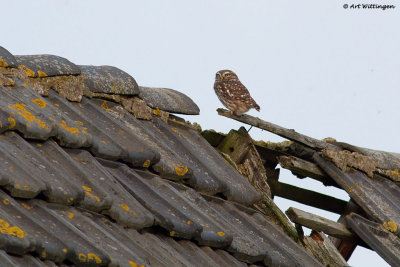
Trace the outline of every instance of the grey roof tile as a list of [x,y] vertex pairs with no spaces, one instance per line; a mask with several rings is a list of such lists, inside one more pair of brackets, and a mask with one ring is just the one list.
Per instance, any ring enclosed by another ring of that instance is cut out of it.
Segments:
[[48,77],[66,75],[78,75],[81,73],[79,68],[74,64],[68,60],[64,58],[53,55],[43,54],[41,55],[19,55],[15,56],[19,65],[22,65],[23,69],[25,70],[28,77]]
[[[108,215],[115,220],[121,225],[139,229],[152,226],[154,222],[154,216],[145,208],[130,194],[116,180],[90,153],[84,150],[70,149],[64,149],[75,161],[86,175],[90,174],[89,178],[89,183],[95,183],[97,188],[101,188],[112,200],[111,207],[103,210],[101,212]],[[85,193],[90,193],[94,190],[87,192]]]
[[35,154],[29,144],[15,132],[9,132],[0,136],[0,183],[9,191],[12,196],[27,198],[33,198],[46,189],[46,185],[42,178],[50,178],[50,175],[43,172],[41,168],[42,165],[40,161],[36,160]]
[[[82,266],[89,263],[94,266],[106,266],[110,261],[109,255],[105,250],[94,243],[94,240],[87,236],[87,235],[71,224],[70,219],[75,217],[74,208],[67,211],[64,210],[69,207],[57,204],[51,204],[37,200],[31,200],[25,204],[30,205],[29,213],[31,217],[35,218],[35,221],[39,221],[42,225],[46,226],[47,230],[51,233],[53,237],[63,238],[61,242],[55,239],[52,239],[56,242],[46,243],[47,251],[45,247],[45,253],[38,254],[44,259],[45,259],[54,253],[62,253],[66,254],[66,259],[78,266]],[[60,215],[60,210],[65,212],[64,216]]]
[[78,65],[81,71],[85,78],[85,82],[90,91],[96,93],[118,94],[123,95],[137,95],[139,92],[138,86],[134,78],[127,73],[115,67],[111,66],[100,66],[82,65]]
[[46,141],[45,143],[37,142],[33,142],[29,143],[14,132],[10,132],[0,137],[0,146],[3,147],[1,155],[2,161],[5,165],[1,176],[10,180],[5,186],[12,196],[27,198],[32,198],[41,193],[46,197],[48,201],[66,204],[69,205],[84,198],[84,191],[71,182],[69,173],[58,170],[53,163],[58,161],[50,157],[42,150],[42,147],[54,146],[53,141]]
[[219,200],[215,198],[209,202],[214,209],[220,214],[219,218],[214,218],[222,225],[226,227],[224,228],[233,235],[233,241],[228,249],[238,259],[250,263],[261,261],[268,266],[320,266],[319,262],[301,248],[275,225],[267,220],[260,222],[260,218],[254,210],[246,209],[242,206],[241,210],[229,202]]
[[147,87],[139,86],[139,97],[144,100],[145,100],[148,105],[153,108],[158,108],[161,110],[173,113],[192,115],[199,115],[200,111],[199,107],[189,97],[184,94],[172,89],[165,88],[161,88]]
[[136,138],[135,134],[129,134],[128,130],[122,123],[117,121],[106,112],[108,108],[104,104],[109,102],[103,101],[90,100],[84,97],[81,103],[73,103],[61,98],[57,93],[50,91],[48,100],[54,105],[57,105],[63,116],[67,117],[77,125],[84,128],[80,132],[84,131],[87,135],[91,136],[91,144],[89,144],[89,148],[92,153],[99,157],[116,160],[121,160],[138,167],[149,166],[153,164],[159,160],[159,156],[158,152],[152,150]]
[[166,182],[150,174],[148,178],[144,178],[135,171],[129,168],[125,165],[113,164],[114,166],[108,166],[109,170],[124,187],[144,206],[148,208],[154,215],[156,224],[159,225],[168,231],[170,235],[189,239],[199,235],[203,228],[197,223],[193,221],[178,208],[171,205],[162,193],[162,188],[169,186]]
[[58,237],[53,234],[54,224],[47,225],[33,216],[34,214],[33,206],[28,202],[18,202],[2,191],[0,191],[0,214],[6,229],[12,229],[3,233],[2,232],[2,237],[11,237],[13,238],[3,239],[2,249],[10,253],[21,255],[34,251],[36,253],[41,256],[45,254],[47,258],[57,262],[60,262],[66,259],[66,254],[63,250],[67,246]]
[[[48,266],[39,259],[29,255],[20,256],[8,255],[8,257],[11,261],[12,260],[13,265],[10,265],[10,267],[34,267],[44,267]],[[1,258],[0,261],[3,265],[3,262]],[[6,253],[3,251],[2,251],[2,252]]]
[[17,60],[15,58],[9,51],[4,48],[5,47],[0,46],[0,67],[12,67],[14,68],[18,66]]
[[372,179],[362,172],[351,169],[344,172],[337,167],[331,162],[326,160],[321,156],[315,155],[314,158],[320,167],[344,189],[345,189],[350,196],[366,213],[374,218],[377,222],[384,223],[392,222],[397,225],[395,233],[400,237],[400,206],[397,204],[400,203],[400,187],[395,183],[388,179],[378,176],[378,175]]
[[[217,256],[212,255],[214,259],[219,262],[220,260],[221,262],[222,263],[218,263],[222,266],[231,266],[246,267],[247,265],[247,264],[238,260],[230,254],[224,250],[219,249],[214,251],[213,251]],[[205,252],[208,253],[209,249],[206,247],[202,247],[203,251],[207,251]]]
[[347,225],[386,261],[392,266],[400,266],[400,256],[399,252],[400,248],[400,241],[399,237],[386,230],[382,225],[376,223],[368,220],[354,213],[346,216]]

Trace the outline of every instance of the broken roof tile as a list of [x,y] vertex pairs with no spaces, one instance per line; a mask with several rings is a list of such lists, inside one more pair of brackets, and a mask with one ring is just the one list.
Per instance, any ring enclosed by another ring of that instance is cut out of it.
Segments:
[[345,171],[340,170],[334,163],[324,159],[321,155],[315,154],[314,158],[318,165],[344,189],[345,189],[350,196],[366,213],[374,218],[377,222],[384,223],[390,222],[394,223],[396,227],[393,232],[400,237],[400,208],[398,204],[400,201],[400,187],[391,181],[378,175],[371,178],[364,173],[351,168]]
[[172,89],[165,88],[161,88],[147,87],[139,86],[139,97],[146,101],[149,106],[155,109],[158,108],[161,110],[173,113],[183,114],[190,115],[199,115],[200,111],[199,107],[189,97],[184,94]]
[[85,82],[90,91],[94,93],[118,94],[123,95],[137,95],[139,92],[138,86],[134,78],[127,73],[115,67],[111,66],[102,66],[82,65],[78,65],[81,71],[85,78]]
[[374,222],[368,220],[354,213],[349,214],[351,215],[346,216],[347,225],[386,261],[392,266],[400,266],[400,256],[399,252],[400,248],[400,238],[388,231],[381,225]]
[[19,65],[22,65],[22,67],[25,71],[27,76],[36,78],[39,77],[50,77],[64,75],[78,75],[81,73],[79,68],[74,64],[65,58],[53,55],[45,54],[38,55],[19,55],[15,56],[16,59]]
[[4,47],[0,46],[0,67],[10,67],[14,68],[18,66],[18,64],[16,58],[7,50]]

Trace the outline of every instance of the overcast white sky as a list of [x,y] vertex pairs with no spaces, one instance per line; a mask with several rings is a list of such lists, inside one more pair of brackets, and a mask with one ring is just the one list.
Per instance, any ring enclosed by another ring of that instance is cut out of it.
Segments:
[[[113,65],[131,74],[140,85],[174,88],[186,94],[197,103],[201,111],[200,116],[185,116],[187,120],[199,122],[204,129],[213,129],[223,132],[239,128],[242,124],[217,115],[216,108],[222,107],[213,91],[215,72],[221,69],[233,69],[261,107],[261,113],[251,110],[250,114],[319,139],[329,136],[356,145],[400,153],[399,131],[400,67],[400,2],[395,0],[390,1],[375,0],[376,4],[398,4],[395,9],[382,10],[344,9],[343,4],[375,3],[370,1],[317,1],[214,0],[192,1],[183,0],[111,1],[89,0],[29,1],[14,0],[2,2],[2,39],[0,44],[14,54],[54,54],[64,57],[77,64]],[[349,263],[354,266],[385,266],[384,262],[374,253],[363,249],[357,249]],[[335,190],[323,188],[315,182],[307,180],[298,181],[284,171],[281,180],[330,194]],[[253,128],[250,132],[255,139],[276,141],[280,138]],[[284,211],[290,205],[300,206],[286,201],[276,200]],[[337,197],[347,199],[346,193],[334,191]],[[336,220],[332,214],[319,213]]]

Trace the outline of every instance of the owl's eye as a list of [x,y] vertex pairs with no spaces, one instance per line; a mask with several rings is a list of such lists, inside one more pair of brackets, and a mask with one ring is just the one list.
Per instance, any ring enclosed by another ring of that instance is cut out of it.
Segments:
[[231,75],[231,73],[227,73],[223,76],[228,77],[232,76]]

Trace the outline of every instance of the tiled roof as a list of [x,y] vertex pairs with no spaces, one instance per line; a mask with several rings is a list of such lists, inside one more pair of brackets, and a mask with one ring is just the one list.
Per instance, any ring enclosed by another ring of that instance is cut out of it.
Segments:
[[[169,89],[140,88],[130,75],[114,67],[77,66],[63,58],[50,55],[14,56],[0,46],[0,261],[3,266],[108,266],[245,266],[252,263],[270,266],[321,266],[317,260],[264,215],[251,206],[261,199],[261,194],[241,175],[194,129],[183,120],[168,113],[198,114],[199,109],[189,97]],[[142,119],[133,116],[140,110]]]

